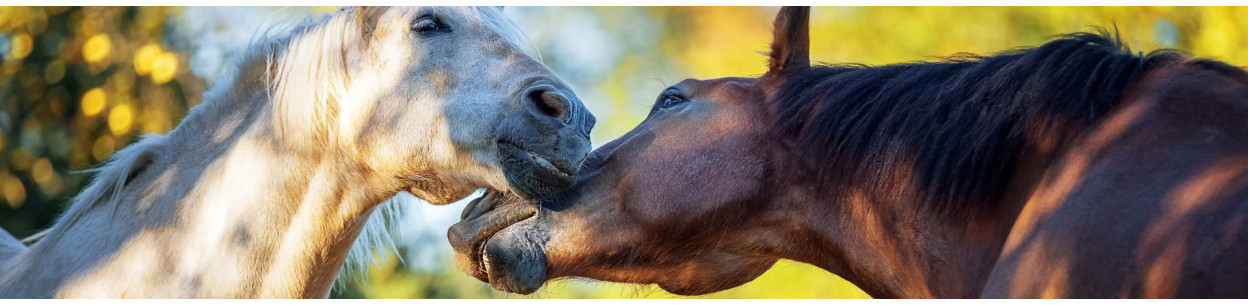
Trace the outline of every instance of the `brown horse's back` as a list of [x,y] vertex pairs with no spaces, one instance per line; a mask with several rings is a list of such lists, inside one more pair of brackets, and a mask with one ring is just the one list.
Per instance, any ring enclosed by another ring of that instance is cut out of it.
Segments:
[[1019,215],[984,291],[984,297],[1248,297],[1248,211],[1248,73],[1216,62],[1188,61],[1150,71],[1124,96],[1121,104],[1104,121],[1077,140],[1047,172]]

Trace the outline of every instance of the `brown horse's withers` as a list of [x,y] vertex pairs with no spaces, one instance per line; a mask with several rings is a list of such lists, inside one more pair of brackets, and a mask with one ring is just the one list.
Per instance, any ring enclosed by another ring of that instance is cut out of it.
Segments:
[[1115,39],[1085,34],[1067,36],[1036,48],[992,56],[877,67],[847,66],[809,67],[806,8],[784,8],[777,17],[769,72],[760,77],[684,81],[662,92],[648,118],[630,132],[592,153],[572,188],[531,205],[494,194],[473,203],[450,233],[460,268],[501,290],[531,294],[547,280],[572,276],[631,283],[654,283],[676,294],[702,294],[730,288],[752,280],[781,258],[809,263],[838,274],[877,297],[1248,297],[1248,164],[1248,73],[1215,61],[1188,59],[1169,51],[1139,57],[1125,51]]

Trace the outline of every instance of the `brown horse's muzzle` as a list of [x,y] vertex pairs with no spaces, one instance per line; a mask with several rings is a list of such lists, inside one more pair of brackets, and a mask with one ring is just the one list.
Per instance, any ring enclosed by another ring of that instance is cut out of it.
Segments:
[[[484,282],[490,283],[495,289],[515,293],[528,294],[534,292],[543,285],[546,279],[546,262],[545,255],[540,247],[547,239],[543,230],[534,229],[537,208],[518,197],[496,192],[491,192],[473,201],[466,207],[461,217],[461,221],[450,228],[448,238],[456,253],[455,262],[457,268]],[[518,227],[504,231],[504,229],[512,226]]]

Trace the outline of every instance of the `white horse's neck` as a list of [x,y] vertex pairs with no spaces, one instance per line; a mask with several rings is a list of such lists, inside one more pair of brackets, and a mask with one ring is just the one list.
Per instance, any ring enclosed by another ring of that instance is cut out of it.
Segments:
[[[398,192],[397,182],[374,176],[345,154],[328,147],[322,150],[293,146],[273,135],[283,128],[271,114],[296,101],[268,101],[270,87],[254,85],[235,87],[229,92],[212,91],[170,135],[148,138],[118,153],[119,166],[130,166],[119,192],[109,190],[110,181],[98,181],[78,199],[92,202],[77,202],[50,233],[26,253],[0,267],[0,297],[325,297],[349,250],[374,206]],[[238,82],[269,72],[267,66],[243,70]],[[93,187],[100,196],[92,199]]]
[[[226,118],[244,118],[241,122],[231,119],[220,120],[222,128],[200,133],[177,131],[165,140],[167,146],[198,147],[201,151],[157,157],[129,181],[115,202],[95,207],[57,235],[33,246],[21,265],[34,267],[28,272],[39,273],[41,283],[61,288],[58,296],[147,296],[324,297],[367,216],[368,210],[394,193],[364,173],[352,171],[351,164],[330,152],[318,155],[291,153],[261,135],[268,129],[247,118],[246,109],[237,109]],[[47,272],[47,266],[58,266],[63,272]],[[33,277],[16,276],[27,281]]]

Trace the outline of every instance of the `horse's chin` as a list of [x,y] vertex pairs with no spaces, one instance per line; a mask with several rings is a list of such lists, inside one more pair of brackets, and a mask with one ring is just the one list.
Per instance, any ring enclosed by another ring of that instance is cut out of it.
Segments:
[[692,296],[708,294],[738,287],[752,281],[767,271],[777,261],[772,259],[759,259],[729,256],[713,261],[699,261],[691,262],[686,265],[673,268],[675,270],[697,270],[693,273],[683,273],[673,272],[660,277],[656,284],[664,290],[677,295]]
[[725,282],[703,283],[708,281],[704,279],[696,280],[660,281],[655,284],[669,293],[685,296],[698,296],[717,292],[741,286],[747,282]]
[[452,183],[439,183],[440,181],[427,180],[421,180],[408,187],[407,191],[413,195],[421,199],[434,205],[444,205],[456,202],[470,195],[477,189],[469,185],[456,184]]
[[538,290],[547,281],[547,263],[546,256],[540,245],[545,241],[545,234],[533,229],[534,218],[529,218],[507,228],[485,241],[480,256],[481,267],[485,272],[485,281],[498,290],[521,294],[530,294]]

